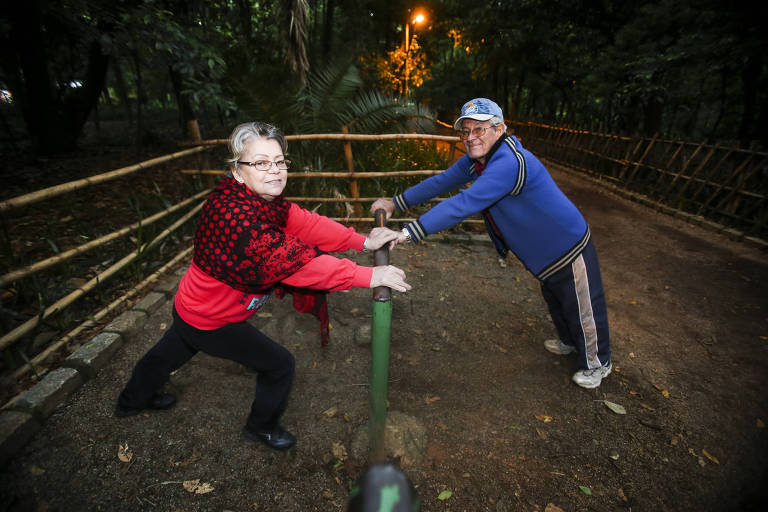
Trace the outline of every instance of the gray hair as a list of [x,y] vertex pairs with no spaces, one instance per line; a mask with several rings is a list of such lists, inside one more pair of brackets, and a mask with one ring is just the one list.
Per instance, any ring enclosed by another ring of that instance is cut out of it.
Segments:
[[240,124],[233,131],[229,139],[229,147],[231,154],[231,158],[227,159],[229,165],[225,173],[228,177],[232,177],[232,172],[238,165],[236,162],[241,159],[242,155],[245,150],[246,144],[251,138],[271,139],[278,142],[284,154],[287,153],[287,142],[285,138],[278,128],[267,123],[257,121]]
[[491,125],[491,126],[495,127],[499,125],[503,126],[505,133],[506,131],[506,126],[503,119],[499,118],[498,116],[494,116],[489,120]]

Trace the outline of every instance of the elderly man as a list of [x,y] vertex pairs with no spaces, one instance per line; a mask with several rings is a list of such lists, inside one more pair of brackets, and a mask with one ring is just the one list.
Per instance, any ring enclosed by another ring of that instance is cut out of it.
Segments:
[[400,212],[471,182],[471,186],[435,206],[415,221],[407,223],[397,242],[419,242],[428,236],[450,227],[475,214],[482,213],[490,236],[502,257],[511,250],[538,280],[559,338],[544,341],[545,349],[559,355],[576,354],[578,370],[571,379],[582,388],[596,388],[611,371],[609,330],[605,299],[597,257],[588,226],[581,213],[557,186],[543,164],[514,137],[507,135],[502,112],[497,103],[485,98],[476,98],[464,104],[454,125],[468,152],[442,173],[425,180],[391,199],[378,199],[370,210],[384,209],[389,217],[396,210]]

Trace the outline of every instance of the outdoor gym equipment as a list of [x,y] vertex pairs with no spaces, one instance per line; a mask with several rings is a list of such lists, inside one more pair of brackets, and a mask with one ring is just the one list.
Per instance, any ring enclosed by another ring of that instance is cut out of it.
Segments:
[[[389,358],[391,315],[392,308],[391,299],[391,288],[384,286],[380,286],[373,289],[373,302],[371,356],[371,384],[370,403],[371,407],[370,438],[371,462],[384,462],[384,436],[387,413],[387,389]],[[389,265],[389,243],[374,251],[374,266]],[[386,227],[386,217],[384,209],[378,209],[374,215],[376,227]]]

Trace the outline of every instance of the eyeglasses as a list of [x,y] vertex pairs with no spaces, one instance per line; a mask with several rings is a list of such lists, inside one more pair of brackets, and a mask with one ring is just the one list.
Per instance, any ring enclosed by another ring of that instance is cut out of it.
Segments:
[[285,159],[272,162],[274,161],[264,160],[260,160],[252,162],[238,161],[234,163],[241,165],[246,165],[254,168],[258,171],[265,172],[271,170],[273,165],[279,170],[287,170],[291,164],[290,160]]
[[495,126],[488,126],[484,127],[476,127],[471,130],[467,129],[457,130],[457,135],[463,139],[469,139],[470,134],[476,138],[482,137],[488,129],[495,128]]

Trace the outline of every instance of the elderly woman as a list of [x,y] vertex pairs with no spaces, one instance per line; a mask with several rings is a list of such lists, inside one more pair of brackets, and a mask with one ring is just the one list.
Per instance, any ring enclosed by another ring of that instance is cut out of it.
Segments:
[[[374,250],[397,239],[397,232],[375,227],[367,237],[326,217],[305,210],[283,198],[290,162],[285,158],[286,141],[278,129],[265,123],[254,122],[238,125],[230,137],[230,170],[206,201],[197,226],[193,261],[180,283],[174,302],[172,325],[160,340],[137,364],[128,383],[119,396],[115,416],[132,416],[146,409],[167,409],[176,403],[175,395],[159,391],[172,372],[184,364],[199,351],[238,362],[258,373],[255,397],[243,432],[248,439],[261,441],[276,449],[290,448],[297,440],[279,424],[279,420],[286,407],[294,373],[294,358],[288,350],[266,336],[247,321],[264,303],[272,290],[287,285],[292,290],[310,289],[327,291],[384,286],[403,292],[411,289],[402,270],[392,266],[368,267],[328,255],[323,251]],[[313,307],[312,296],[294,297],[294,303],[301,311],[314,311],[328,327],[323,293],[319,307]]]

